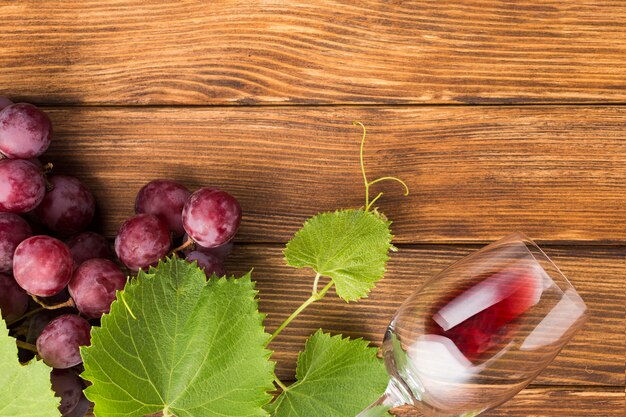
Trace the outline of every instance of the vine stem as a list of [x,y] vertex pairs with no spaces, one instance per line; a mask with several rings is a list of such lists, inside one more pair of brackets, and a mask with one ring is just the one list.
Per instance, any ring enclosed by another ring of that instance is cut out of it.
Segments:
[[322,290],[313,294],[297,309],[282,323],[270,337],[267,343],[269,345],[291,322],[311,304],[322,299],[334,284],[335,283],[331,280]]
[[50,310],[61,309],[59,308],[70,307],[75,307],[75,303],[73,302],[72,298],[70,298],[66,301],[65,302],[53,305],[48,305],[41,301],[37,296],[31,295],[32,299],[44,309]]
[[281,388],[283,392],[285,392],[289,390],[289,387],[282,382],[278,377],[275,377],[275,378],[274,382]]
[[374,199],[370,201],[369,196],[369,188],[376,183],[389,180],[398,182],[403,186],[405,191],[404,195],[409,196],[409,189],[406,183],[402,180],[396,177],[390,176],[386,176],[378,178],[372,181],[368,181],[364,164],[364,148],[367,132],[363,123],[354,120],[353,125],[362,127],[363,133],[360,145],[360,165],[365,188],[365,211],[369,211],[373,205],[383,194],[381,191]]
[[31,351],[35,353],[38,353],[36,346],[32,344],[19,340],[16,339],[16,345],[20,348],[22,349]]

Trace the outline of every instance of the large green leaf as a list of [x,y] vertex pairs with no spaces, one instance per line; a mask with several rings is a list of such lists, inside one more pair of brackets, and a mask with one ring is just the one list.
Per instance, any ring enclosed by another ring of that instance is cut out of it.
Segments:
[[239,279],[212,278],[207,282],[204,273],[195,266],[179,259],[171,259],[161,263],[147,274],[140,272],[137,278],[129,283],[112,306],[110,314],[103,317],[101,328],[92,329],[92,346],[82,350],[85,367],[84,377],[94,384],[85,390],[87,397],[95,403],[96,417],[124,416],[137,417],[160,412],[165,416],[175,415],[179,417],[240,416],[250,417],[267,415],[263,408],[272,399],[268,392],[273,389],[273,363],[269,361],[270,352],[265,347],[268,337],[263,328],[263,316],[258,312],[255,289],[249,274]]
[[354,301],[366,296],[384,274],[392,237],[389,227],[390,223],[379,213],[360,210],[343,210],[330,213],[321,213],[308,220],[287,245],[284,254],[288,264],[298,268],[309,267],[321,275],[332,278],[335,284],[337,294],[346,301]]
[[10,337],[4,321],[0,318],[0,416],[5,417],[57,417],[61,415],[58,410],[59,399],[55,397],[51,389],[50,376],[51,369],[42,362],[34,360],[23,366],[18,361],[15,339]]
[[[376,357],[377,349],[368,346],[368,342],[360,339],[354,340],[326,334],[319,330],[307,342],[305,349],[299,356],[296,375],[297,381],[278,397],[268,408],[274,417],[353,417],[384,393],[389,380],[382,361]],[[383,410],[380,415],[389,415]]]

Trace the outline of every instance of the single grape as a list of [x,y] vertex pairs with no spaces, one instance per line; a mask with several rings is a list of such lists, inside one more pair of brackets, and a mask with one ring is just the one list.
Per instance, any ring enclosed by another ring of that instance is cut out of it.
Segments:
[[52,128],[51,123],[47,115],[35,106],[27,103],[18,103],[9,105],[0,110],[0,152],[9,158],[14,159],[25,159],[38,156],[44,153],[50,144],[52,133]]
[[9,99],[5,97],[1,96],[0,97],[0,110],[12,104],[14,103]]
[[115,251],[120,260],[130,269],[135,271],[152,265],[156,265],[159,259],[165,257],[170,249],[171,243],[170,233],[166,224],[156,216],[149,214],[140,214],[132,217],[124,222],[120,228],[117,236],[115,240]]
[[154,215],[162,219],[168,226],[174,237],[181,237],[184,233],[184,229],[182,223],[182,211],[185,203],[191,194],[189,190],[181,184],[172,180],[162,179],[158,180],[153,180],[140,189],[137,195],[135,205],[135,214],[147,213]]
[[70,250],[77,266],[88,260],[96,258],[112,259],[112,253],[107,239],[103,236],[97,233],[87,231],[74,236],[66,241],[66,243]]
[[115,300],[116,290],[122,290],[126,283],[126,276],[116,264],[106,259],[90,259],[81,264],[75,271],[71,280],[68,286],[69,292],[77,308],[81,313],[90,318],[99,318],[104,314],[109,312],[111,303]]
[[81,379],[73,370],[67,369],[53,369],[51,372],[51,386],[56,396],[60,398],[59,412],[64,416],[73,411],[80,401],[83,396],[84,385]]
[[45,182],[42,171],[30,162],[25,160],[17,160],[5,159],[0,161],[0,212],[5,212],[22,213],[30,211],[40,204],[45,194]]
[[74,267],[74,262],[70,251],[63,242],[48,236],[39,235],[28,238],[19,244],[15,252],[13,263],[13,273],[18,284],[29,293],[41,297],[48,297],[59,293],[70,281]]
[[[182,251],[186,256],[191,252],[196,251],[204,253],[208,253],[216,256],[223,260],[231,253],[234,245],[232,240],[224,244],[213,248],[206,248],[196,243],[195,245],[186,248]],[[186,242],[189,238],[187,234],[184,234],[181,242]]]
[[46,364],[54,368],[61,369],[65,369],[80,364],[82,361],[79,350],[80,346],[86,346],[90,344],[90,324],[84,319],[78,315],[66,314],[53,319],[43,330],[36,343],[37,350],[40,356]]
[[204,253],[197,251],[192,251],[186,256],[186,260],[190,262],[197,261],[198,267],[204,270],[206,275],[210,276],[214,274],[220,277],[226,275],[226,271],[220,258],[212,254],[208,253]]
[[220,246],[230,241],[236,233],[241,221],[241,207],[234,197],[223,191],[206,187],[194,192],[188,200],[183,209],[183,224],[186,232],[193,240],[203,247],[210,248]]
[[30,226],[24,219],[17,215],[12,213],[4,213],[0,212],[0,272],[9,272],[12,270],[13,256],[16,248],[21,242],[32,235],[32,231]]
[[3,319],[9,322],[16,320],[27,312],[30,298],[26,292],[18,285],[14,278],[7,274],[0,273],[0,312]]
[[91,193],[77,178],[63,175],[48,176],[48,180],[53,189],[46,193],[41,203],[35,210],[37,216],[41,219],[42,223],[54,231],[63,235],[67,235],[82,231],[85,227],[91,223],[95,212],[95,199]]

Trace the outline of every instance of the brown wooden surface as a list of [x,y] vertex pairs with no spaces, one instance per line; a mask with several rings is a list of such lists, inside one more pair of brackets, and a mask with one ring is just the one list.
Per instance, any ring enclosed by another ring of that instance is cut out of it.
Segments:
[[[623,417],[625,412],[624,391],[620,390],[580,391],[568,389],[558,389],[532,388],[524,390],[511,400],[498,408],[484,413],[480,417],[553,417],[557,416],[570,417],[582,416],[587,417]],[[399,417],[421,417],[422,415],[409,408],[394,410],[395,415]]]
[[554,0],[498,1],[456,0],[447,2],[362,0],[249,1],[227,0],[162,2],[117,0],[13,1],[0,1],[0,63],[2,84],[24,99],[37,102],[107,104],[111,103],[154,104],[345,103],[477,103],[626,102],[626,5],[622,0],[564,1]]
[[[269,313],[267,327],[272,330],[309,293],[311,273],[290,269],[282,264],[280,248],[307,217],[320,211],[361,205],[363,192],[358,165],[359,130],[349,124],[356,119],[371,129],[365,157],[370,175],[397,175],[408,181],[412,194],[405,199],[395,184],[387,184],[380,206],[391,219],[401,252],[393,256],[387,276],[367,301],[347,305],[333,296],[305,312],[274,344],[279,375],[289,380],[305,337],[318,327],[379,342],[387,322],[402,299],[422,281],[484,243],[521,229],[543,244],[588,301],[592,315],[585,328],[537,380],[536,384],[487,416],[624,416],[626,225],[626,3],[620,0],[426,1],[351,0],[255,1],[224,0],[202,1],[16,1],[0,0],[0,95],[47,105],[55,127],[55,141],[46,159],[56,163],[56,172],[76,174],[92,188],[99,202],[99,228],[111,238],[122,220],[132,212],[134,194],[144,182],[157,177],[174,177],[192,187],[214,185],[232,192],[241,202],[246,213],[229,269],[241,273],[254,265],[263,311]],[[417,414],[407,410],[400,416],[413,417]]]
[[241,202],[246,216],[238,240],[249,242],[285,242],[301,225],[304,219],[320,211],[362,205],[364,190],[357,160],[361,131],[350,123],[358,119],[369,126],[366,165],[371,179],[381,175],[397,175],[407,182],[413,192],[406,199],[396,183],[380,185],[387,192],[379,204],[392,221],[396,242],[487,242],[519,229],[540,241],[589,241],[602,244],[621,242],[626,236],[624,180],[626,176],[626,107],[541,107],[438,107],[326,108],[128,109],[94,108],[50,109],[57,136],[48,155],[60,172],[72,173],[85,180],[99,198],[101,226],[107,235],[113,236],[124,218],[132,213],[136,191],[146,182],[156,177],[174,177],[194,188],[203,185],[219,186],[234,194]]

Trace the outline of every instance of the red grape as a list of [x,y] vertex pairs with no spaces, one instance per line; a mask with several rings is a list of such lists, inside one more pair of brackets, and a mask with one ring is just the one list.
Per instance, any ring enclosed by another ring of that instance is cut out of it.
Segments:
[[46,114],[33,105],[25,103],[18,103],[9,105],[0,111],[0,152],[9,158],[16,159],[25,159],[38,156],[44,153],[51,142],[52,128],[50,120]]
[[214,274],[221,277],[227,274],[223,266],[222,259],[212,254],[208,253],[204,253],[197,251],[192,251],[186,256],[186,260],[190,262],[197,261],[198,267],[204,270],[207,276]]
[[32,235],[32,231],[30,226],[24,219],[17,215],[12,213],[0,213],[0,272],[8,272],[12,270],[13,265],[13,256],[16,248],[22,241]]
[[39,235],[28,238],[19,244],[15,252],[13,263],[13,273],[18,284],[29,293],[37,296],[46,297],[52,296],[60,292],[70,282],[74,266],[74,262],[70,251],[63,242],[48,236]]
[[84,385],[81,379],[74,371],[67,369],[55,369],[51,371],[51,386],[57,397],[61,398],[59,408],[59,412],[64,416],[73,411],[82,398],[83,394]]
[[116,295],[116,290],[122,290],[126,283],[126,277],[119,267],[109,260],[105,259],[91,259],[86,261],[76,269],[68,286],[69,292],[77,308],[81,313],[90,318],[99,318],[104,314],[109,312],[110,306],[114,300]]
[[0,161],[0,212],[5,212],[22,213],[30,211],[40,204],[45,194],[45,181],[42,173],[40,169],[30,162],[25,160],[17,160],[5,159]]
[[13,102],[7,98],[2,96],[0,96],[0,110],[12,104],[13,104]]
[[130,269],[135,271],[155,264],[169,252],[171,244],[170,232],[166,224],[156,216],[149,214],[139,214],[125,221],[120,228],[117,236],[115,240],[115,250],[120,260]]
[[112,259],[112,253],[107,239],[103,236],[94,232],[87,231],[74,236],[65,242],[70,250],[77,266],[90,259],[97,258]]
[[235,198],[226,192],[206,187],[194,192],[185,205],[182,218],[185,230],[190,237],[201,246],[208,248],[220,246],[230,241],[236,233],[241,221],[241,207]]
[[135,205],[135,214],[146,213],[155,215],[163,220],[168,226],[175,237],[181,237],[184,233],[184,229],[182,223],[182,211],[185,203],[191,194],[189,190],[184,186],[172,180],[162,179],[158,180],[153,180],[140,189],[137,195]]
[[84,319],[76,315],[68,314],[57,317],[46,326],[37,340],[36,344],[37,350],[40,356],[46,364],[52,367],[60,369],[65,369],[80,364],[82,361],[80,354],[80,346],[85,346],[90,344],[90,324]]
[[92,221],[95,210],[95,200],[93,196],[90,192],[77,178],[63,175],[56,175],[48,177],[48,182],[52,185],[53,189],[46,193],[41,203],[36,209],[36,213],[43,223],[52,230],[61,234],[66,235],[81,231]]
[[19,318],[27,311],[30,298],[27,293],[23,290],[11,276],[6,274],[0,273],[0,312],[2,316],[8,323]]

